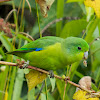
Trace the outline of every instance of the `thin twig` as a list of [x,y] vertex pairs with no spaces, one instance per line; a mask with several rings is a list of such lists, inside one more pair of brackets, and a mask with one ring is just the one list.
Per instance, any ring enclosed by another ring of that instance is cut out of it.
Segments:
[[16,11],[17,13],[17,11],[18,10],[14,9],[10,11],[5,19],[5,22],[7,22],[12,13],[12,12]]
[[[64,78],[60,77],[62,76],[54,75],[54,77],[59,79],[62,80],[64,80],[67,84],[67,82],[72,85],[77,87],[85,91],[86,91],[91,94],[93,91],[92,91],[85,89],[79,85],[69,80],[68,77]],[[3,65],[15,66],[19,66],[20,69],[22,66],[22,64],[9,62],[1,61],[0,60],[0,64]],[[46,74],[50,75],[50,73],[49,72],[39,68],[31,66],[26,67],[29,69],[33,69]]]
[[19,32],[19,33],[29,37],[32,41],[34,41],[33,37],[28,34],[24,32]]
[[[66,76],[69,77],[70,77],[72,65],[70,66],[69,64]],[[66,91],[67,83],[66,81],[65,84],[64,89],[63,100],[64,100]]]
[[47,28],[51,26],[53,24],[63,20],[76,20],[80,18],[74,17],[64,17],[62,18],[56,19],[46,25],[41,32],[41,34],[43,34]]
[[42,36],[40,26],[40,21],[38,9],[37,2],[36,0],[35,1],[37,13],[38,24],[40,36],[41,39]]
[[17,66],[17,63],[8,62],[2,61],[0,61],[0,64],[3,65],[15,66]]
[[20,1],[17,13],[17,19],[18,21],[18,17],[21,6],[22,2],[22,0],[20,0]]
[[64,89],[63,100],[64,100],[65,96],[66,89],[67,83],[66,81],[65,83]]
[[26,0],[27,3],[29,7],[30,11],[31,14],[31,6],[28,0]]
[[45,84],[45,81],[43,81],[42,85],[37,97],[36,96],[36,100],[38,100],[41,93]]

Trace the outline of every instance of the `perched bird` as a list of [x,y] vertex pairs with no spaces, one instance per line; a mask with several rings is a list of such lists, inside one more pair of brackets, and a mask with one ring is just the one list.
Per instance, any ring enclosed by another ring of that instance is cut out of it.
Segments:
[[[86,41],[81,38],[75,37],[69,37],[65,39],[58,37],[50,36],[46,36],[29,43],[23,46],[19,49],[15,50],[17,51],[8,52],[8,54],[12,54],[20,57],[24,59],[29,61],[29,65],[43,69],[48,70],[56,70],[61,68],[65,68],[67,64],[68,65],[69,65],[75,62],[80,61],[82,58],[87,60],[89,47]],[[28,89],[29,91],[33,88],[38,84],[42,82],[47,76],[46,74],[38,72],[39,71],[32,70],[27,74],[25,75],[28,83]]]
[[58,37],[50,36],[46,36],[31,42],[21,47],[21,48],[11,52],[6,53],[8,54],[12,54],[20,57],[24,59],[29,61],[29,65],[40,68],[47,70],[56,70],[62,68],[63,68],[67,65],[71,64],[77,61],[80,61],[82,58],[87,60],[89,47],[86,41],[81,38],[75,37],[69,37],[65,39]]

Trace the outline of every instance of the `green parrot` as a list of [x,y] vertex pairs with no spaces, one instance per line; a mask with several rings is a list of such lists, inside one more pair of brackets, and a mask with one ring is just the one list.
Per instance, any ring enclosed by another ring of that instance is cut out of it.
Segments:
[[[75,62],[80,61],[83,57],[83,59],[87,59],[88,55],[89,46],[86,41],[81,38],[75,37],[69,37],[65,39],[58,37],[50,36],[46,36],[31,42],[23,46],[19,49],[15,50],[17,51],[8,52],[8,54],[12,54],[22,58],[29,61],[29,65],[40,68],[46,70],[56,70],[61,68],[65,68],[67,64],[68,65],[69,65]],[[34,70],[30,70],[28,74],[25,75],[25,76],[27,80],[28,85],[28,89],[29,91],[36,86],[36,85],[41,83],[47,76],[46,74],[42,73],[39,72]]]
[[15,50],[17,51],[8,52],[8,54],[12,54],[22,58],[29,61],[29,65],[43,69],[48,70],[56,70],[61,68],[65,68],[66,65],[69,65],[75,62],[80,61],[83,57],[83,59],[87,59],[88,55],[89,46],[86,41],[81,38],[75,37],[69,37],[65,39],[59,37],[49,36],[45,36],[47,37],[43,37],[29,43],[23,46],[19,49]]

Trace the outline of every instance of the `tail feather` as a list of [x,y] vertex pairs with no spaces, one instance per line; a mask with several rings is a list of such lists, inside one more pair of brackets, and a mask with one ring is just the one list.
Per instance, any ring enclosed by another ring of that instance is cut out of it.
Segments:
[[13,52],[8,52],[5,54],[10,54],[23,58],[25,54],[23,54],[27,52],[21,51],[11,51]]
[[6,52],[6,54],[15,54],[15,51],[10,51],[12,52]]
[[16,51],[8,52],[5,54],[10,54],[21,53],[27,53],[32,51],[26,50],[28,51],[24,50],[22,51]]

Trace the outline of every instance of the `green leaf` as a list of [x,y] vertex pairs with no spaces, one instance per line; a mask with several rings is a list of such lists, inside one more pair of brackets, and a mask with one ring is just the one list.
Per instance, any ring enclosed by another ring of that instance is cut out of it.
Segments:
[[99,36],[100,34],[100,22],[99,20],[98,26],[99,32]]
[[[63,17],[64,7],[64,0],[58,0],[57,3],[57,18],[59,18]],[[62,27],[62,21],[61,21],[57,23],[56,24],[56,36],[60,36],[61,29]]]
[[29,69],[25,68],[24,70],[23,68],[24,74],[28,74],[29,73]]
[[[43,17],[41,13],[39,14],[40,22],[39,21],[40,25],[41,32],[45,26],[49,23],[56,19],[56,1],[55,1],[48,12],[48,17],[46,18]],[[39,36],[39,28],[38,23],[35,23],[30,33],[31,33],[31,36],[35,37],[33,38],[38,38]],[[56,30],[55,30],[54,26],[56,25],[54,24],[49,27],[51,28],[47,28],[50,29],[51,34],[56,34]],[[51,29],[52,26],[54,28],[52,31]],[[45,32],[42,34],[46,34],[46,30]]]
[[35,96],[34,98],[35,92],[35,88],[31,89],[28,93],[28,100],[35,100]]
[[[8,74],[9,70],[9,66],[6,66],[6,68],[4,72],[0,73],[0,80],[1,78],[0,83],[0,91],[2,91],[0,94],[0,100],[3,100],[3,97],[5,92],[3,91],[5,91],[6,83],[7,83],[9,79]],[[12,73],[11,82],[10,82],[11,84],[14,79],[16,78],[14,77],[13,76],[15,72],[15,70],[13,70]],[[10,57],[8,54],[7,59],[6,61],[9,62],[11,61],[11,55]],[[13,85],[12,83],[12,86],[11,88],[11,85],[8,87],[12,89]],[[11,94],[9,94],[8,97],[9,98],[10,95],[11,97]],[[16,67],[13,68],[16,69]],[[6,90],[6,92],[7,92],[7,91]],[[10,100],[11,100],[12,99],[10,99]],[[9,99],[8,99],[8,100],[9,100]]]
[[95,40],[90,47],[91,47],[91,53],[96,53],[96,51],[100,50],[100,40]]
[[55,100],[52,95],[48,92],[48,100]]
[[[9,78],[11,78],[9,88],[9,89],[8,95],[9,93],[8,98],[7,100],[11,100],[13,92],[14,84],[16,73],[16,67],[12,67],[11,65],[11,69],[13,69],[12,73],[10,72],[11,73],[11,77]],[[19,94],[19,91],[18,92]],[[16,96],[16,98],[17,98],[17,97]]]
[[75,75],[76,75],[80,78],[81,78],[85,75],[82,75],[80,72],[76,71],[75,70]]
[[41,100],[46,100],[46,95],[43,93],[41,93]]
[[91,86],[93,90],[98,91],[99,90],[93,82],[91,85]]
[[4,94],[5,93],[4,90],[6,86],[5,85],[6,81],[7,82],[6,78],[7,80],[8,70],[9,72],[9,67],[7,65],[6,68],[4,72],[0,73],[0,100],[3,100]]
[[100,40],[95,40],[97,41],[94,41],[90,47],[91,54],[91,58],[92,56],[94,60],[92,60],[92,71],[95,71],[98,66],[100,63],[99,64],[100,60]]
[[[65,84],[64,80],[63,83],[61,80],[57,79],[56,78],[56,82],[57,88],[59,92],[61,99],[62,100],[63,100],[64,89]],[[64,100],[70,100],[68,96],[67,91],[66,91],[65,95],[65,99]],[[68,85],[68,84],[67,83],[67,85]]]
[[79,5],[85,15],[86,15],[86,12],[85,7],[83,3],[78,2]]
[[18,69],[16,79],[15,81],[13,95],[12,100],[19,100],[21,93],[23,83],[24,77],[24,73],[23,69]]
[[55,78],[51,78],[49,77],[52,87],[52,93],[54,91],[55,85]]
[[93,39],[94,39],[99,36],[94,36],[97,34],[93,34],[96,28],[97,27],[100,20],[100,19],[96,18],[97,19],[93,19],[89,24],[86,30],[87,36],[86,34],[85,40],[89,43],[93,41]]
[[71,36],[79,36],[82,31],[86,28],[87,24],[88,24],[86,20],[82,19],[78,20],[73,20],[65,24],[64,28],[62,29],[62,33],[61,31],[60,37],[65,38]]
[[93,14],[94,16],[94,12],[93,8],[89,7],[84,7],[86,8],[87,16],[87,20],[88,22]]
[[[75,62],[77,63],[73,63],[71,66],[71,70],[70,74],[71,72],[70,78],[71,82],[73,78],[78,67],[80,63],[81,62]],[[70,84],[68,84],[66,88],[66,90],[67,92],[70,87]]]
[[20,38],[21,38],[28,41],[28,42],[32,42],[32,40],[21,34],[17,34],[17,37]]
[[6,57],[4,52],[1,46],[0,49],[0,53],[2,56],[4,60]]
[[96,70],[99,70],[95,72],[97,72],[96,79],[95,78],[96,83],[100,81],[100,67]]
[[66,3],[77,2],[84,2],[84,0],[67,0]]
[[[58,79],[56,79],[56,82],[57,88],[59,92],[61,99],[62,100],[63,100],[64,88],[65,84],[65,82]],[[70,74],[71,72],[70,77],[69,75],[71,82],[73,78],[77,69],[80,62],[77,62],[71,65],[71,70]],[[72,86],[68,83],[66,88],[65,99],[64,100],[70,100],[71,95],[69,98],[68,93],[69,90],[70,92],[70,86]],[[73,95],[74,91],[73,93],[71,91],[72,96]],[[56,72],[55,74],[57,74]]]
[[[14,1],[15,6],[18,7],[19,7],[20,3],[20,2],[23,3],[21,1],[23,0],[14,0],[12,1],[10,1],[6,3],[5,1],[5,4],[10,4],[11,6],[13,1]],[[28,0],[32,8],[35,8],[35,0]],[[26,1],[25,3],[25,8],[29,8],[28,4],[27,3]],[[22,9],[22,5],[21,3],[21,7]]]
[[4,35],[0,34],[0,40],[5,48],[6,48],[7,51],[11,51],[13,49],[13,45],[9,42],[8,38]]

